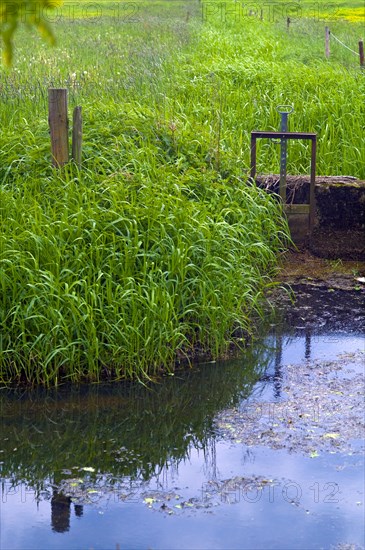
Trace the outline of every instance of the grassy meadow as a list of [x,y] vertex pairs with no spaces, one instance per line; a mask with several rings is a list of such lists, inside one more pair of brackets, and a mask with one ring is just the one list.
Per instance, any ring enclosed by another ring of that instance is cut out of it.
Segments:
[[[279,129],[278,104],[289,104],[295,108],[289,119],[289,130],[318,133],[317,173],[353,175],[365,179],[365,73],[354,53],[331,39],[331,58],[324,57],[324,26],[354,51],[363,35],[363,21],[356,18],[362,3],[353,3],[345,15],[336,9],[312,12],[313,5],[303,2],[299,13],[290,12],[291,24],[287,32],[285,4],[275,4],[275,12],[245,11],[240,4],[170,0],[150,2],[64,4],[48,14],[57,38],[57,48],[47,47],[35,33],[21,27],[16,36],[13,67],[0,69],[0,379],[3,384],[18,383],[54,385],[67,381],[135,378],[143,380],[173,369],[177,359],[189,358],[198,352],[214,358],[223,356],[235,334],[242,338],[253,332],[252,319],[261,313],[263,292],[271,283],[281,252],[288,244],[288,231],[279,202],[248,182],[251,130]],[[83,161],[80,171],[72,162],[59,172],[51,167],[47,108],[49,87],[68,88],[70,117],[73,106],[82,105],[84,118]],[[289,146],[289,173],[309,173],[310,154],[307,142],[292,142]],[[279,171],[279,145],[259,140],[258,170],[263,173]]]

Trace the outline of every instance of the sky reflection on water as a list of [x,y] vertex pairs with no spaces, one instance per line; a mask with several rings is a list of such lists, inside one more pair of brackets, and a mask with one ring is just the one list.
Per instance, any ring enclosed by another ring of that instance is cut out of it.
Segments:
[[[235,444],[216,436],[213,419],[222,410],[254,401],[266,400],[273,403],[284,398],[281,379],[287,364],[335,358],[341,353],[364,349],[363,334],[338,332],[316,334],[307,330],[270,336],[260,343],[259,349],[231,362],[206,365],[170,378],[152,391],[139,388],[112,387],[84,388],[66,393],[41,392],[33,396],[25,395],[21,398],[2,394],[0,398],[1,415],[0,462],[2,481],[0,517],[0,546],[1,550],[20,549],[72,549],[159,548],[163,549],[334,548],[341,543],[362,546],[364,468],[361,455],[324,454],[314,459],[281,450]],[[81,488],[74,503],[62,494],[62,487],[70,487]],[[236,486],[227,482],[238,479]],[[223,489],[212,496],[217,487]]]

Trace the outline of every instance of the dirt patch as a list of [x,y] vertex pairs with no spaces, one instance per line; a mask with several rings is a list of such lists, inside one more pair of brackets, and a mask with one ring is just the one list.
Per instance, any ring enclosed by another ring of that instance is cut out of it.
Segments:
[[283,256],[282,261],[282,266],[278,278],[279,281],[290,285],[297,284],[347,290],[365,291],[365,261],[336,259],[325,259],[312,254],[309,249],[292,249]]
[[322,227],[318,226],[313,229],[310,237],[309,246],[311,251],[318,256],[323,258],[334,259],[340,258],[344,260],[360,260],[364,261],[365,257],[365,237],[363,229],[335,229],[331,227]]

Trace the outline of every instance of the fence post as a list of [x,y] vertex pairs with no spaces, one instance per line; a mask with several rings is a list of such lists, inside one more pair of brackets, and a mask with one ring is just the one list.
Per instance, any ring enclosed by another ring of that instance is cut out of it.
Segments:
[[362,40],[360,40],[359,43],[359,47],[360,65],[362,67],[364,67],[365,63],[364,56],[364,44]]
[[72,144],[72,158],[80,169],[81,166],[82,154],[82,107],[80,106],[74,107],[73,116]]
[[287,17],[287,23],[286,21],[287,25],[287,30],[289,33],[289,29],[291,21],[290,17]]
[[48,92],[49,106],[49,121],[51,144],[52,162],[55,167],[60,167],[67,163],[69,159],[68,128],[67,103],[67,89],[50,88]]
[[330,54],[330,32],[329,27],[326,26],[325,29],[325,52],[326,58],[329,58]]

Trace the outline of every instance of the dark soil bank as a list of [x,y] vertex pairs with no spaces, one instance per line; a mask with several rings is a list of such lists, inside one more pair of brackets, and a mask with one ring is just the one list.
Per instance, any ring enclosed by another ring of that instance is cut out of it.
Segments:
[[329,344],[340,342],[343,335],[365,336],[365,285],[355,280],[363,278],[328,271],[319,278],[304,276],[303,263],[301,274],[287,276],[291,266],[287,266],[286,280],[291,279],[291,293],[286,293],[281,289],[272,294],[271,300],[282,314],[281,327],[277,334],[275,324],[272,332],[277,335],[275,342],[279,355],[283,344],[281,330],[293,337],[305,337],[307,360],[300,359],[280,365],[280,374],[276,375],[281,388],[281,399],[275,403],[275,415],[271,399],[223,411],[217,418],[217,426],[223,437],[248,446],[267,447],[274,450],[283,449],[291,453],[299,453],[314,458],[324,453],[362,454],[364,447],[364,416],[363,395],[365,384],[364,372],[365,350],[365,338],[360,346],[350,351],[338,352],[335,358],[326,359],[326,346],[324,341],[324,359],[311,360],[311,349],[318,345],[318,338],[322,334],[327,336]]
[[[289,222],[294,242],[307,242],[311,251],[318,256],[330,259],[365,260],[365,181],[349,176],[317,176],[315,188],[315,224],[309,233],[308,219],[302,215],[289,214]],[[310,177],[306,176],[293,176],[287,175],[287,204],[309,204]],[[271,174],[257,179],[257,184],[268,191],[278,193],[280,176]]]

